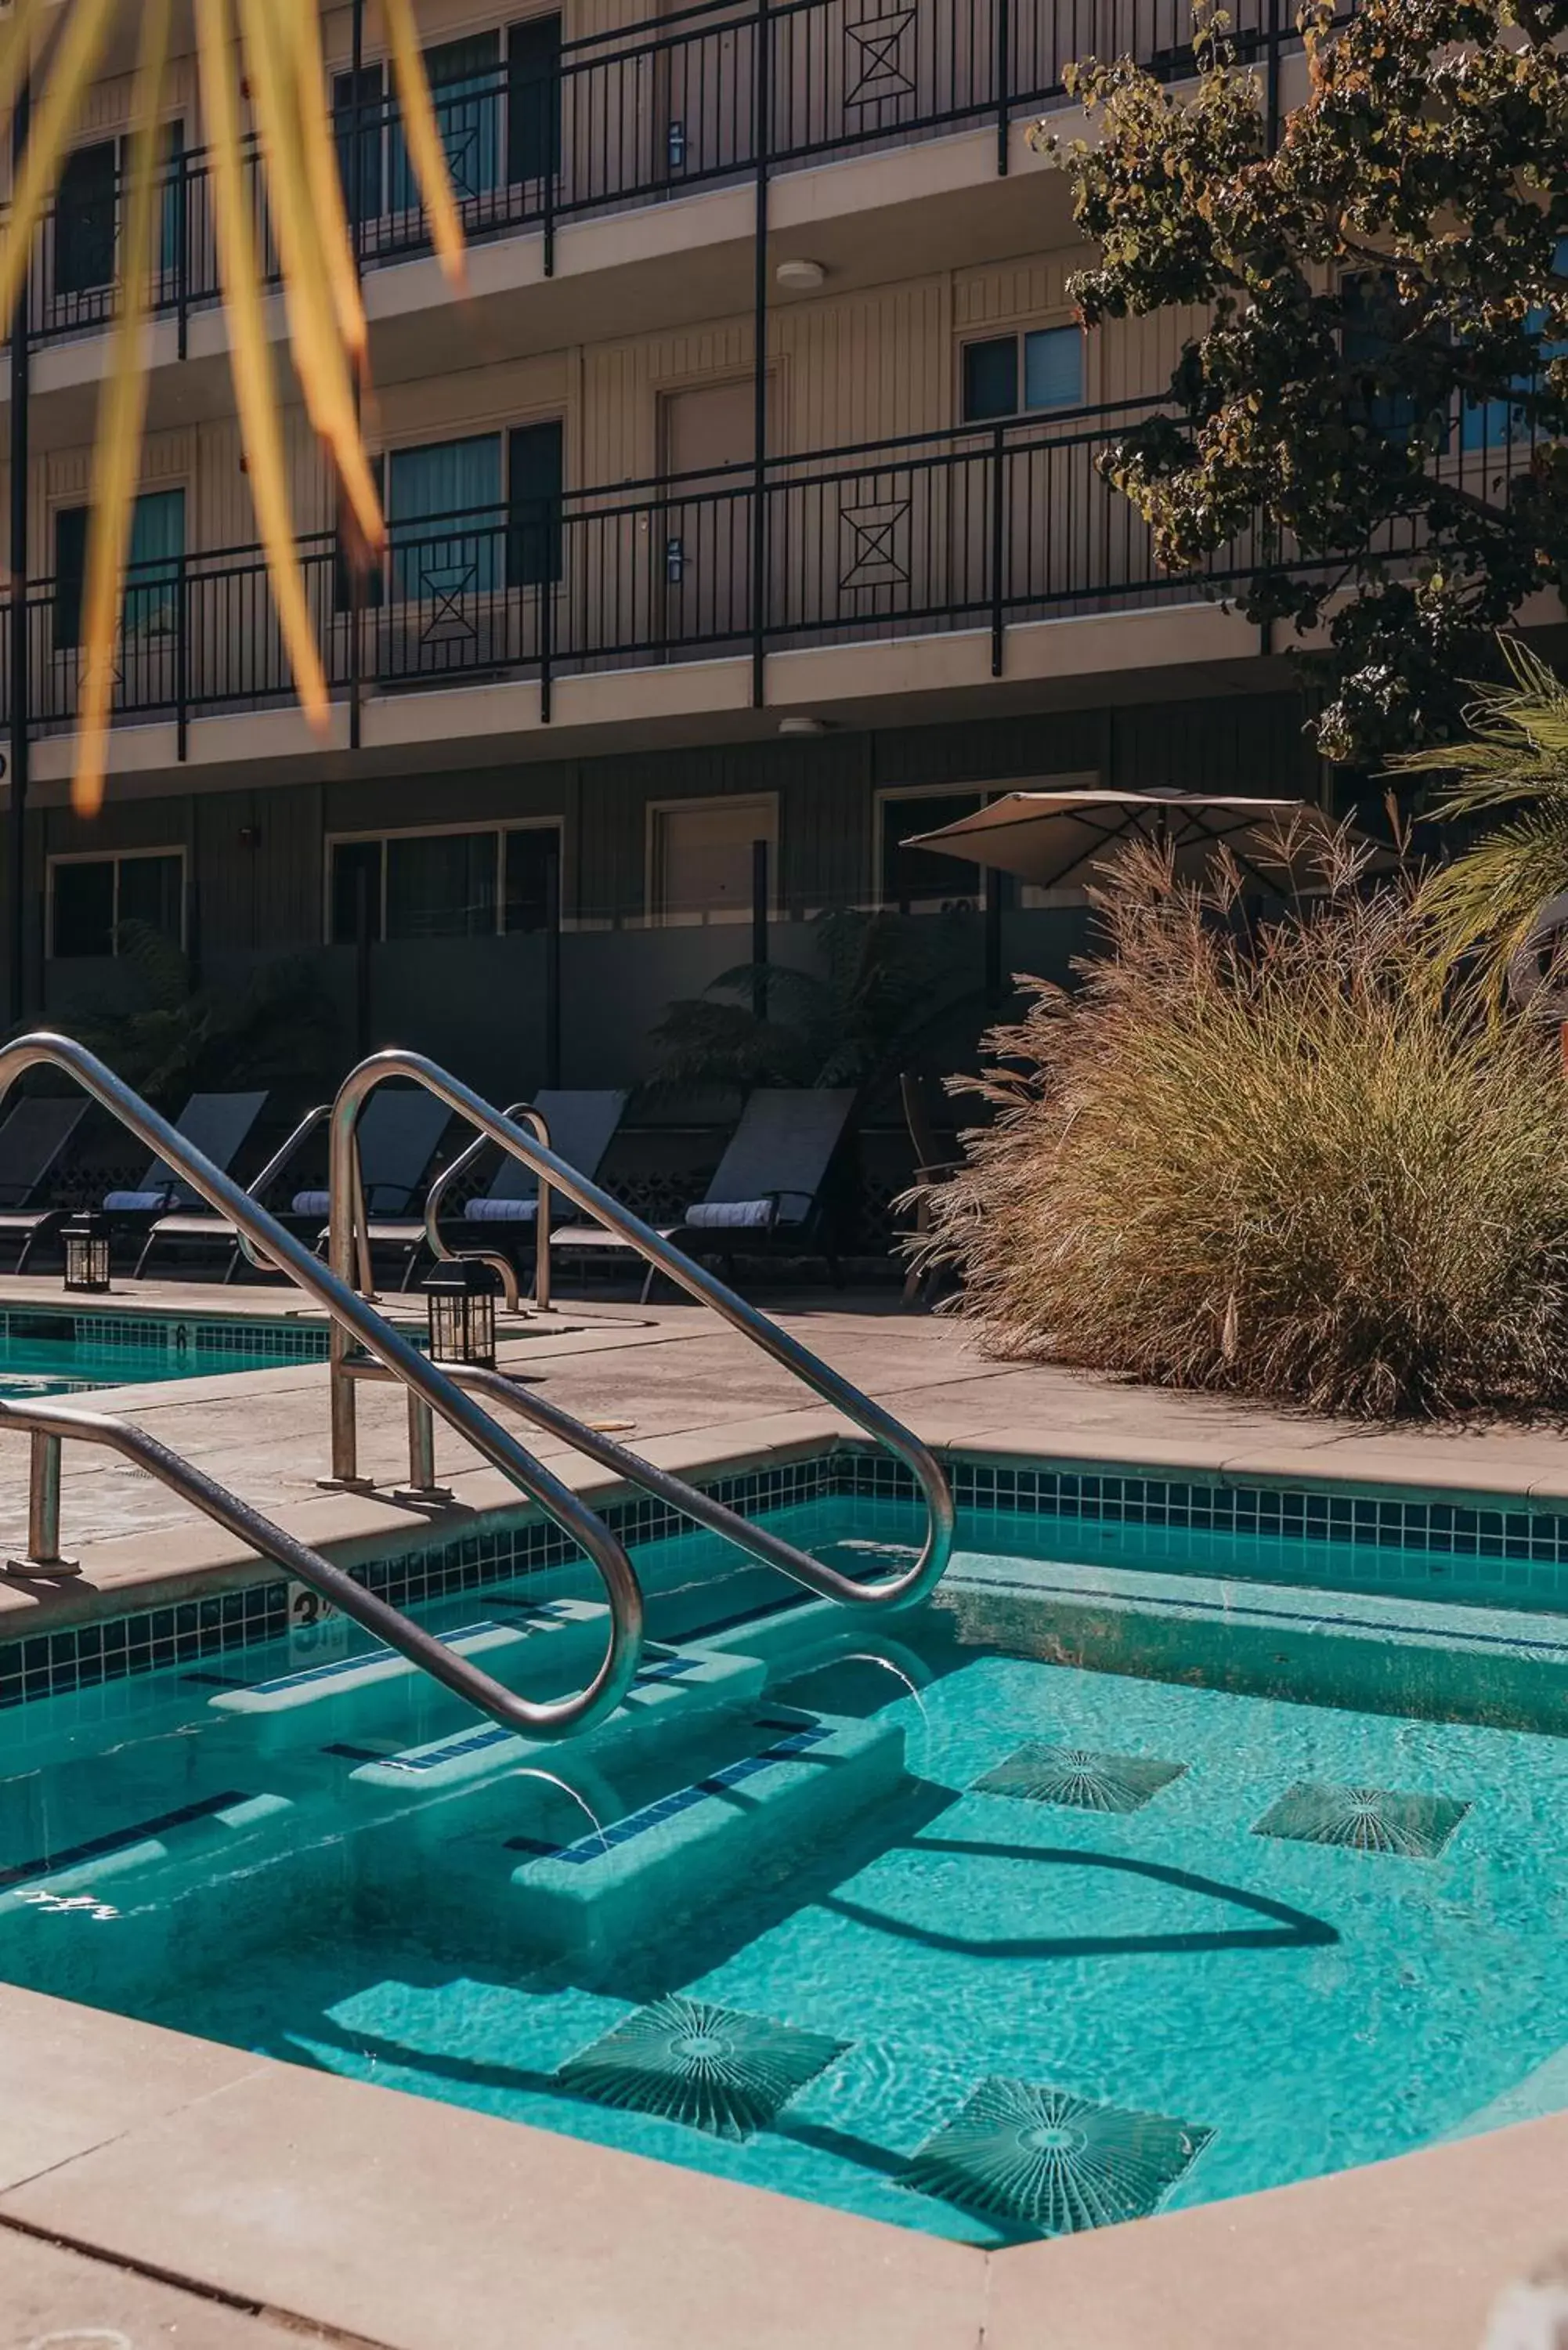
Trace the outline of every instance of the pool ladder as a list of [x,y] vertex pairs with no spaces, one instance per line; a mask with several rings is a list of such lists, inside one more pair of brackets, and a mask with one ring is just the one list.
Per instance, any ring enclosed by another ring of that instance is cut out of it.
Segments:
[[[0,1103],[27,1069],[45,1065],[66,1073],[235,1228],[247,1254],[275,1267],[329,1316],[332,1482],[359,1488],[355,1400],[358,1381],[390,1379],[407,1391],[411,1489],[434,1496],[434,1419],[440,1416],[587,1554],[605,1586],[610,1626],[605,1656],[588,1685],[565,1699],[534,1702],[504,1687],[349,1575],[133,1423],[69,1404],[0,1402],[0,1422],[30,1435],[28,1555],[13,1567],[42,1577],[71,1572],[59,1549],[62,1444],[68,1439],[117,1451],[249,1546],[283,1567],[406,1659],[503,1727],[529,1739],[556,1739],[590,1727],[618,1706],[641,1658],[644,1595],[625,1547],[607,1523],[480,1405],[479,1397],[533,1423],[807,1588],[857,1608],[913,1605],[934,1589],[950,1554],[955,1517],[947,1480],[930,1450],[891,1415],[548,1149],[546,1142],[426,1058],[397,1050],[371,1055],[346,1078],[331,1111],[328,1258],[325,1263],[81,1045],[43,1032],[0,1048]],[[369,1240],[358,1169],[358,1118],[372,1090],[391,1078],[421,1085],[539,1178],[541,1219],[552,1188],[804,1381],[909,1468],[927,1504],[926,1535],[915,1562],[900,1575],[858,1584],[634,1453],[501,1372],[436,1366],[377,1310],[369,1293]]]

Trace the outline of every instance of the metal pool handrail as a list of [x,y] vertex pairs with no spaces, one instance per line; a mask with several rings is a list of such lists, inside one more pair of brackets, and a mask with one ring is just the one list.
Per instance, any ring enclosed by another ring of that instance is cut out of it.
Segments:
[[28,1400],[25,1403],[0,1402],[0,1427],[27,1430],[32,1443],[27,1560],[16,1563],[42,1578],[74,1572],[59,1552],[60,1455],[64,1440],[77,1440],[111,1450],[135,1463],[207,1517],[316,1590],[324,1599],[423,1671],[507,1728],[530,1736],[539,1734],[518,1712],[536,1712],[412,1620],[157,1439],[124,1419],[78,1408]]
[[[438,1413],[585,1550],[604,1583],[610,1612],[606,1655],[589,1685],[567,1698],[537,1703],[521,1697],[431,1640],[418,1625],[348,1580],[355,1605],[341,1595],[340,1571],[319,1560],[300,1576],[320,1587],[321,1571],[334,1579],[330,1597],[421,1669],[431,1672],[493,1721],[520,1735],[548,1739],[592,1725],[618,1706],[638,1668],[643,1635],[643,1595],[625,1548],[600,1518],[362,1298],[82,1045],[64,1037],[39,1032],[0,1049],[0,1106],[16,1079],[40,1063],[62,1069],[161,1159],[179,1170],[195,1191],[257,1243],[269,1260],[321,1305],[330,1318],[334,1368],[352,1341],[366,1348],[409,1392],[410,1415]],[[201,1481],[201,1506],[246,1540],[248,1506],[170,1454],[167,1461],[187,1479]],[[26,1425],[43,1407],[6,1407],[11,1423]],[[44,1469],[34,1453],[35,1501]],[[293,1541],[258,1518],[270,1538]],[[57,1508],[57,1433],[53,1470]],[[302,1561],[315,1555],[296,1544]]]
[[[520,1304],[516,1273],[511,1258],[503,1252],[479,1250],[454,1251],[445,1243],[439,1228],[441,1213],[448,1192],[490,1145],[490,1136],[481,1132],[430,1184],[424,1211],[424,1238],[437,1262],[452,1261],[460,1256],[490,1265],[500,1278],[508,1309],[517,1311]],[[542,1178],[538,1189],[535,1226],[535,1305],[542,1310],[550,1305],[548,1245],[549,1187]],[[525,1121],[546,1149],[550,1143],[549,1127],[542,1113],[525,1103],[513,1104],[504,1114],[509,1121]]]
[[[945,1475],[929,1447],[888,1412],[553,1151],[456,1078],[422,1055],[393,1049],[369,1056],[344,1080],[334,1106],[330,1144],[330,1261],[344,1283],[353,1281],[358,1236],[352,1204],[359,1196],[357,1126],[365,1103],[378,1086],[397,1078],[421,1085],[498,1147],[507,1151],[674,1283],[697,1298],[882,1445],[912,1471],[925,1499],[928,1526],[918,1559],[905,1573],[876,1582],[859,1583],[726,1511],[722,1530],[749,1550],[806,1586],[850,1606],[867,1607],[909,1605],[929,1596],[945,1571],[954,1535],[954,1508]],[[576,1420],[496,1375],[509,1391],[504,1398],[489,1380],[472,1382],[558,1433],[588,1457],[599,1460],[700,1522],[712,1525],[722,1506]],[[335,1335],[332,1361],[333,1473],[350,1479],[356,1465],[355,1372],[345,1344]],[[428,1461],[429,1446],[410,1425],[412,1449]]]

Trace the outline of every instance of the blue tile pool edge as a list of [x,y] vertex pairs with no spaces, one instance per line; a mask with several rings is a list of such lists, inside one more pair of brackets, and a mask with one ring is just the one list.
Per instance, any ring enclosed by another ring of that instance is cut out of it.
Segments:
[[[1255,1537],[1519,1559],[1568,1571],[1568,1511],[1484,1492],[1436,1495],[1332,1480],[1237,1482],[1227,1476],[1057,1461],[977,1458],[956,1448],[945,1456],[959,1510]],[[235,1589],[89,1620],[0,1643],[0,1710],[154,1670],[192,1664],[244,1645],[284,1638],[288,1631],[287,1580],[273,1573]],[[567,1564],[578,1555],[570,1538],[535,1513],[510,1511],[500,1520],[351,1567],[358,1580],[398,1605],[413,1606]],[[910,1502],[917,1497],[913,1478],[901,1463],[856,1442],[838,1441],[805,1457],[692,1481],[744,1515],[838,1497]],[[659,1501],[638,1497],[606,1504],[601,1514],[629,1547],[691,1531],[690,1522]]]

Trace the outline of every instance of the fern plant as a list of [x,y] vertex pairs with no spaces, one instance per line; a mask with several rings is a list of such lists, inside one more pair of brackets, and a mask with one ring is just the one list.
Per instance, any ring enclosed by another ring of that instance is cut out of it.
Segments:
[[891,913],[840,910],[820,915],[814,925],[815,971],[777,963],[740,965],[717,976],[700,997],[674,1001],[651,1034],[659,1058],[653,1086],[664,1091],[720,1089],[747,1092],[758,1086],[872,1087],[919,1054],[938,1024],[964,999],[960,975],[965,949],[958,920],[912,920]]
[[120,961],[130,978],[131,1006],[91,1010],[73,1023],[78,1038],[160,1109],[177,1110],[192,1092],[278,1087],[296,1096],[326,1091],[332,1068],[334,1037],[331,1013],[305,959],[284,960],[264,966],[238,989],[195,986],[189,960],[177,942],[151,924],[128,920],[117,933]]

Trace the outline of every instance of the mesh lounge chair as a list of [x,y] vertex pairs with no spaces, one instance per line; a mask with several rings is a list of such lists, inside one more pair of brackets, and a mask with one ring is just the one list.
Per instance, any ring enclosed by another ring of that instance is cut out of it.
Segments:
[[[403,1226],[388,1220],[408,1218],[452,1115],[445,1104],[421,1087],[395,1090],[383,1087],[376,1091],[366,1105],[358,1123],[359,1163],[371,1247]],[[306,1191],[294,1195],[293,1214],[319,1225],[317,1247],[325,1245],[328,1232],[321,1221],[330,1214],[329,1192]],[[419,1250],[410,1249],[400,1286],[407,1289]]]
[[18,1234],[22,1243],[14,1271],[22,1273],[37,1241],[63,1222],[67,1211],[54,1205],[40,1205],[40,1197],[87,1114],[88,1104],[83,1099],[39,1097],[21,1100],[0,1129],[0,1234]]
[[[543,1117],[554,1152],[591,1179],[597,1176],[623,1118],[628,1096],[623,1091],[545,1089],[528,1106]],[[535,1173],[509,1153],[503,1153],[489,1191],[467,1201],[460,1216],[474,1246],[490,1238],[504,1246],[512,1240],[535,1241],[538,1211],[538,1186]],[[423,1220],[407,1219],[371,1223],[371,1243],[408,1249],[410,1272],[427,1239]]]
[[[195,1149],[225,1173],[231,1169],[266,1103],[265,1089],[248,1092],[199,1094],[191,1097],[175,1123],[177,1132]],[[109,1191],[101,1201],[103,1211],[114,1225],[145,1235],[158,1220],[177,1210],[200,1210],[203,1204],[200,1195],[162,1159],[152,1159],[136,1188]]]
[[[159,1217],[151,1225],[135,1268],[135,1277],[141,1277],[152,1254],[161,1246],[227,1247],[229,1253],[223,1275],[225,1284],[233,1279],[244,1260],[239,1232],[232,1220],[212,1211],[188,1212],[177,1211]],[[264,1204],[269,1192],[317,1126],[329,1118],[331,1104],[321,1104],[311,1110],[245,1189],[250,1199]]]
[[[756,1091],[751,1096],[703,1200],[688,1207],[680,1224],[665,1229],[664,1236],[691,1254],[732,1260],[742,1253],[822,1254],[836,1283],[839,1279],[827,1187],[856,1106],[854,1089],[824,1089]],[[600,1227],[571,1225],[553,1235],[553,1248],[594,1250],[622,1245]],[[648,1297],[656,1274],[650,1267],[641,1294]]]

